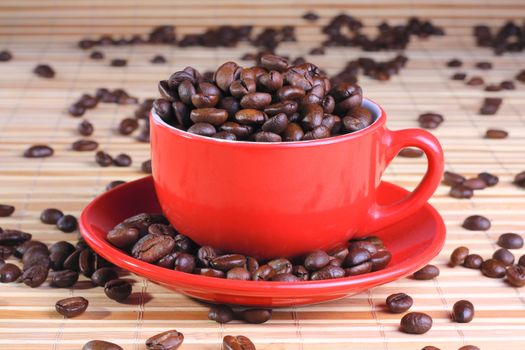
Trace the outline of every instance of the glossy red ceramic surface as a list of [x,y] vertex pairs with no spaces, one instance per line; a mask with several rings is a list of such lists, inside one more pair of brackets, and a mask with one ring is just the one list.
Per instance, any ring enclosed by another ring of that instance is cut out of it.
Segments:
[[[411,215],[425,204],[439,184],[443,170],[443,155],[438,141],[429,133],[421,129],[390,131],[385,127],[386,113],[376,104],[366,99],[363,104],[377,117],[373,125],[359,132],[321,140],[273,143],[240,142],[214,139],[188,133],[169,126],[152,112],[151,119],[151,136],[153,175],[158,196],[164,213],[176,229],[201,244],[263,258],[300,255],[316,249],[328,249],[355,236],[361,236],[389,225]],[[398,201],[379,206],[377,191],[384,170],[401,149],[410,146],[418,147],[424,151],[428,159],[427,173],[415,191]]]
[[[168,288],[195,298],[211,302],[274,307],[311,304],[335,299],[362,292],[368,289],[397,279],[412,273],[428,263],[442,248],[445,238],[445,226],[437,211],[426,203],[409,217],[376,232],[393,255],[393,259],[386,269],[369,274],[333,280],[299,282],[295,283],[242,281],[221,279],[189,274],[163,268],[132,258],[109,244],[105,239],[106,232],[127,217],[143,212],[160,212],[161,208],[155,193],[152,177],[147,177],[117,187],[99,196],[85,208],[80,217],[80,227],[82,235],[93,250],[116,265]],[[407,196],[407,191],[395,185],[382,182],[377,192],[378,203],[383,205],[394,202]]]

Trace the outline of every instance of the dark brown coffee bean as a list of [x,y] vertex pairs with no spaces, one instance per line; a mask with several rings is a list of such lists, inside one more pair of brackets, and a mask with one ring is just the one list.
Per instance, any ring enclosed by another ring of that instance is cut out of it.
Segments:
[[514,90],[516,89],[515,85],[512,81],[508,81],[502,81],[500,84],[501,89],[506,90]]
[[210,266],[210,264],[211,260],[215,258],[217,254],[216,250],[210,246],[203,246],[198,249],[197,254],[197,260],[200,266],[206,267]]
[[310,274],[308,270],[302,265],[294,265],[292,269],[292,274],[299,278],[301,280],[309,280],[310,276]]
[[506,270],[505,265],[501,262],[497,260],[493,259],[488,259],[483,262],[481,266],[481,270],[483,274],[484,275],[491,278],[502,278],[505,276]]
[[55,72],[52,67],[46,64],[40,64],[36,66],[33,71],[35,74],[36,75],[42,78],[54,78],[55,74]]
[[77,249],[67,257],[63,264],[63,268],[69,270],[75,271],[79,272],[79,257],[81,253],[84,249]]
[[350,267],[345,268],[345,276],[354,276],[363,274],[371,272],[372,270],[373,264],[372,266],[372,261],[366,261],[366,262]]
[[32,288],[38,287],[44,283],[47,278],[48,274],[48,267],[43,266],[39,265],[34,265],[29,268],[23,272],[21,279],[23,283]]
[[440,350],[442,349],[432,346],[426,346],[421,349],[422,350]]
[[469,301],[465,300],[461,300],[456,302],[453,306],[453,318],[455,322],[460,323],[467,323],[471,322],[474,317],[474,305]]
[[349,110],[356,107],[361,106],[363,96],[362,95],[362,89],[358,85],[349,83],[341,83],[333,87],[330,93],[335,99],[336,102],[339,107],[345,110]]
[[152,167],[151,160],[147,160],[141,163],[141,170],[143,173],[150,174],[152,173]]
[[56,311],[60,314],[68,318],[75,317],[80,315],[85,312],[89,304],[88,300],[82,297],[69,297],[71,298],[62,299],[56,302],[55,307]]
[[476,346],[470,345],[466,345],[461,347],[457,350],[479,350],[481,349]]
[[13,247],[0,245],[0,264],[2,264],[5,262],[2,260],[5,260],[9,258],[13,253],[14,249]]
[[201,108],[192,110],[190,116],[191,120],[195,123],[207,123],[215,126],[219,126],[225,122],[228,118],[228,114],[225,109],[207,108]]
[[408,295],[404,293],[395,293],[397,294],[392,294],[387,297],[386,301],[386,305],[389,311],[393,313],[403,313],[410,309],[413,304],[413,299]]
[[311,253],[305,258],[304,265],[305,268],[310,271],[315,271],[319,270],[327,265],[330,261],[330,257],[326,252],[319,250],[318,250]]
[[301,281],[301,279],[293,274],[291,273],[280,273],[273,275],[270,279],[271,281],[280,282],[296,282]]
[[401,319],[400,326],[400,331],[411,334],[423,334],[427,332],[431,329],[433,323],[432,318],[428,315],[423,313],[417,312],[412,312],[407,314]]
[[230,86],[230,92],[233,96],[237,98],[241,98],[247,94],[256,92],[256,83],[254,79],[252,78],[246,78],[242,79],[234,80]]
[[443,182],[447,185],[452,186],[461,185],[466,179],[465,177],[459,174],[447,171],[444,172]]
[[123,348],[113,343],[101,340],[92,340],[85,344],[82,348],[82,350],[123,350]]
[[82,140],[75,141],[72,145],[72,149],[76,151],[92,151],[97,149],[99,144],[95,141],[86,139],[80,139]]
[[258,81],[259,85],[262,86],[263,89],[267,91],[275,91],[279,89],[283,86],[284,80],[282,74],[277,71],[270,71],[259,76]]
[[515,175],[513,182],[517,186],[525,188],[525,171],[523,171]]
[[466,73],[458,72],[459,73],[454,73],[451,77],[452,80],[461,80],[461,81],[466,79]]
[[119,248],[125,248],[129,247],[133,245],[138,241],[139,237],[139,230],[134,227],[129,227],[124,225],[122,226],[118,226],[113,229],[109,231],[106,238],[110,243]]
[[218,68],[214,75],[213,79],[217,85],[222,91],[227,92],[229,91],[230,86],[234,80],[238,79],[242,68],[237,65],[236,63],[232,62],[226,62]]
[[483,216],[479,215],[474,215],[466,218],[463,223],[462,227],[468,230],[475,231],[485,231],[491,228],[491,223],[489,219]]
[[13,56],[12,55],[10,51],[6,50],[2,50],[1,52],[0,50],[0,62],[6,62],[11,60]]
[[440,272],[439,268],[438,267],[434,265],[428,264],[413,274],[413,278],[417,280],[429,280],[439,276]]
[[252,133],[253,129],[252,127],[247,125],[243,125],[233,122],[227,122],[223,124],[219,127],[224,131],[227,132],[234,134],[238,139],[243,139],[247,137]]
[[252,275],[252,280],[257,281],[261,280],[266,281],[270,279],[276,275],[275,270],[270,266],[266,264],[260,266],[257,269]]
[[79,277],[79,273],[75,271],[67,270],[63,270],[61,271],[57,271],[52,273],[50,283],[51,287],[62,288],[69,288],[73,286],[77,282]]
[[116,279],[109,281],[105,284],[104,289],[106,296],[113,300],[120,301],[124,300],[131,294],[132,288],[131,284],[127,281],[123,279]]
[[449,265],[450,267],[454,267],[463,264],[466,258],[469,254],[469,250],[467,247],[461,246],[460,246],[453,251],[450,257]]
[[261,66],[270,71],[273,70],[280,72],[285,72],[288,67],[288,60],[287,60],[283,57],[270,54],[266,54],[261,57]]
[[252,341],[248,338],[242,335],[234,336],[233,336],[228,335],[223,338],[222,349],[223,350],[256,350],[256,348]]
[[310,131],[321,125],[322,121],[324,117],[324,112],[321,106],[316,104],[308,104],[304,109],[304,116],[301,122],[301,125],[305,131]]
[[[161,99],[163,98],[159,99],[156,99],[153,103],[153,108],[156,113],[165,121],[169,121],[173,118],[174,114],[174,108],[179,105],[176,103],[180,101],[175,101],[173,104],[169,101],[166,99]],[[177,115],[178,122],[182,124],[182,119],[181,121]],[[189,114],[189,113],[186,109],[185,112]]]
[[36,265],[40,265],[49,268],[50,266],[49,252],[47,247],[44,243],[43,247],[39,245],[33,245],[28,248],[24,253],[22,259],[23,266],[24,270],[26,270],[31,267]]
[[207,268],[196,268],[195,271],[196,274],[198,274],[209,277],[221,278],[225,278],[225,274],[223,271],[215,269]]
[[491,85],[487,85],[484,90],[486,91],[493,92],[501,91],[501,86],[498,84],[489,84]]
[[405,148],[401,150],[398,155],[399,156],[407,158],[417,158],[422,157],[424,153],[422,150],[415,148]]
[[270,132],[262,131],[255,134],[254,133],[254,138],[256,142],[281,142],[282,140],[281,136],[277,134]]
[[132,253],[133,257],[146,262],[152,263],[157,261],[164,256],[168,254],[172,251],[175,246],[175,241],[173,237],[168,236],[160,234],[148,234],[142,238],[133,246]]
[[25,150],[23,156],[27,158],[40,158],[49,157],[53,155],[54,154],[54,150],[50,146],[44,145],[34,145]]
[[146,340],[146,346],[148,350],[175,350],[179,348],[182,344],[184,340],[184,335],[176,330],[171,330],[164,332],[160,333],[151,337]]
[[162,64],[167,62],[166,58],[164,56],[160,55],[155,55],[155,56],[151,58],[150,62],[154,64]]
[[132,158],[128,155],[124,153],[120,153],[122,154],[118,154],[113,160],[113,164],[116,166],[121,167],[126,167],[131,166],[132,162]]
[[486,133],[485,134],[485,138],[492,139],[503,139],[508,137],[508,132],[504,130],[498,129],[487,129]]
[[392,257],[391,253],[389,251],[385,250],[379,250],[376,254],[372,255],[371,259],[372,267],[372,271],[377,271],[385,268],[389,263]]
[[462,185],[454,185],[451,189],[449,193],[450,196],[454,198],[463,199],[468,199],[472,197],[473,195],[473,190],[469,188]]
[[246,281],[251,280],[251,276],[249,272],[246,268],[242,267],[235,267],[227,271],[226,276],[227,279],[245,280]]
[[17,281],[20,276],[22,275],[22,271],[16,265],[9,263],[5,263],[4,265],[0,264],[0,282],[3,283],[9,283]]
[[78,262],[79,268],[79,272],[83,274],[83,275],[90,278],[95,269],[94,262],[94,254],[91,250],[87,249],[85,249],[80,253]]
[[102,167],[107,167],[113,164],[113,158],[107,153],[103,151],[97,151],[95,155],[95,162]]
[[464,64],[463,63],[461,60],[457,59],[452,59],[448,61],[447,64],[448,67],[460,67]]
[[275,134],[279,134],[283,133],[288,125],[288,119],[286,115],[287,114],[281,113],[272,117],[262,125],[261,129],[266,132],[270,132]]
[[68,112],[71,116],[75,117],[79,117],[85,114],[86,109],[82,103],[80,101],[73,104],[68,108]]
[[482,179],[475,177],[477,178],[472,178],[465,180],[462,184],[462,186],[469,188],[473,190],[478,190],[483,189],[487,187],[486,183]]
[[317,271],[313,272],[311,276],[311,280],[321,280],[330,279],[341,278],[345,276],[345,271],[343,268],[329,265]]
[[264,109],[264,112],[269,116],[275,116],[282,113],[287,114],[285,115],[290,116],[292,115],[296,112],[298,108],[298,103],[295,101],[289,100],[285,100],[280,102],[272,104],[268,106]]
[[196,262],[194,256],[190,254],[186,253],[180,253],[176,258],[174,264],[174,269],[177,271],[188,273],[192,273],[195,268],[196,264]]
[[193,125],[187,130],[190,133],[192,133],[203,136],[211,136],[215,134],[216,130],[214,126],[208,123],[197,123]]
[[208,313],[208,317],[209,319],[217,322],[222,324],[230,322],[234,319],[234,314],[233,310],[230,306],[226,305],[212,305]]
[[92,124],[87,120],[83,120],[82,122],[78,124],[77,129],[80,135],[81,134],[83,136],[89,136],[93,134],[94,128]]
[[266,322],[270,319],[272,315],[272,311],[268,309],[247,309],[242,311],[242,319],[248,323],[255,324],[261,324]]
[[70,233],[76,230],[78,226],[77,218],[72,215],[64,215],[57,220],[56,227],[61,231],[66,233]]
[[99,286],[103,286],[108,282],[110,281],[118,278],[118,274],[116,270],[112,268],[108,267],[103,267],[94,271],[92,275],[91,276],[91,280],[94,285]]
[[129,135],[135,131],[139,126],[137,119],[133,118],[125,118],[120,121],[118,128],[118,132],[122,135]]
[[93,51],[92,53],[91,51],[90,57],[91,59],[98,60],[104,59],[104,54],[100,51]]
[[117,59],[113,59],[110,61],[110,65],[114,67],[123,67],[127,65],[127,61],[126,59],[122,59],[116,58]]
[[4,204],[0,204],[0,217],[7,217],[11,216],[14,212],[15,211],[15,207],[11,205]]
[[366,249],[358,246],[351,246],[349,250],[349,252],[344,261],[344,266],[347,267],[351,267],[359,265],[364,263],[370,260],[371,256],[370,252]]
[[304,132],[300,125],[296,123],[289,123],[283,134],[283,137],[285,141],[301,141],[304,136]]
[[305,90],[300,87],[296,86],[286,85],[277,90],[277,96],[279,101],[289,101],[287,100],[299,101],[303,99],[306,94]]
[[350,133],[358,131],[365,128],[366,126],[361,120],[350,116],[345,116],[342,120],[343,131],[346,133]]
[[242,255],[236,254],[226,254],[228,255],[223,255],[215,257],[216,258],[211,259],[210,264],[211,267],[225,272],[232,269],[236,267],[243,267],[246,262],[246,257]]
[[480,61],[482,62],[477,62],[475,66],[479,69],[486,70],[492,69],[492,63],[484,61]]
[[263,110],[266,106],[270,105],[272,99],[271,95],[267,93],[257,92],[252,92],[243,96],[240,102],[241,107],[245,109],[250,109]]
[[267,262],[267,263],[275,272],[275,274],[290,273],[292,272],[293,266],[291,262],[287,259],[283,258],[278,258]]
[[29,241],[32,237],[32,235],[28,233],[18,230],[9,229],[1,230],[0,228],[0,245],[16,245],[21,244],[26,241]]
[[478,178],[484,181],[487,186],[492,187],[490,186],[494,186],[499,183],[499,178],[496,176],[487,172],[483,172],[479,174],[478,173]]
[[235,120],[240,124],[248,125],[252,126],[256,126],[264,124],[268,118],[264,112],[254,109],[240,109],[235,115]]
[[480,269],[483,262],[483,260],[481,256],[477,254],[469,254],[465,259],[463,263],[463,266],[467,268],[474,269]]
[[479,86],[484,84],[485,83],[483,79],[481,77],[477,76],[472,76],[466,83],[467,85],[472,86]]
[[518,261],[518,265],[524,267],[525,267],[525,254],[521,256]]
[[506,273],[506,281],[511,285],[515,287],[521,287],[525,286],[525,267],[523,266],[518,265],[508,266]]
[[505,233],[501,235],[500,235],[497,242],[498,245],[504,248],[511,249],[521,249],[524,245],[524,241],[522,237],[518,234],[514,233]]
[[510,266],[514,263],[515,259],[514,255],[508,250],[505,248],[500,248],[493,253],[492,258],[497,260],[501,262],[506,266]]

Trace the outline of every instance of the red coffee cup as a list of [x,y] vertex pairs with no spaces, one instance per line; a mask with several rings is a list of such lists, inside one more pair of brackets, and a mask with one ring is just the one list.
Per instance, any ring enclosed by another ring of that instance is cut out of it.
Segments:
[[[444,164],[442,149],[437,139],[430,133],[421,129],[390,130],[386,128],[386,114],[380,106],[366,98],[362,103],[375,117],[375,122],[367,128],[354,133],[319,140],[273,143],[259,143],[208,138],[179,130],[167,124],[153,111],[150,116],[153,175],[157,195],[163,211],[173,226],[181,233],[188,236],[200,245],[209,245],[227,252],[236,252],[260,258],[292,257],[320,249],[327,250],[353,238],[372,234],[377,230],[412,214],[427,202],[440,182]],[[384,170],[401,149],[409,146],[423,149],[428,161],[427,172],[415,190],[403,200],[386,205],[376,203],[377,191]]]

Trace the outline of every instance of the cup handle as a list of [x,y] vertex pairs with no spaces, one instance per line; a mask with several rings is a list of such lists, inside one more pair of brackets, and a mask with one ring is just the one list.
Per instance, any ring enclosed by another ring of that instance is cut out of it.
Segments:
[[432,195],[441,181],[444,165],[443,151],[439,142],[431,133],[421,129],[407,129],[396,131],[387,130],[383,137],[383,146],[385,150],[385,168],[389,165],[401,149],[408,147],[416,147],[420,149],[425,153],[428,164],[426,173],[416,189],[404,198],[388,205],[373,204],[369,212],[368,226],[366,228],[367,233],[371,233],[394,223],[414,213],[425,204]]

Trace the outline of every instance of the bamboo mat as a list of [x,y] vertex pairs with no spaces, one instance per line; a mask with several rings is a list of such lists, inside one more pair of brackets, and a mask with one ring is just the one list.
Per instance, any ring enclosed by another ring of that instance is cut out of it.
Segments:
[[[444,65],[453,56],[464,60],[463,72],[482,75],[487,82],[500,83],[525,68],[524,53],[493,57],[491,50],[476,48],[471,33],[473,24],[501,25],[505,20],[525,18],[524,0],[484,1],[464,0],[452,2],[387,0],[365,1],[278,1],[243,2],[239,0],[219,1],[133,1],[1,0],[0,5],[0,49],[9,49],[15,57],[11,62],[0,63],[0,202],[17,206],[11,218],[0,218],[0,226],[21,229],[48,243],[60,240],[75,240],[75,234],[63,234],[53,227],[41,224],[38,218],[42,209],[52,206],[75,215],[112,180],[132,180],[141,176],[140,163],[149,158],[149,146],[114,132],[121,118],[132,115],[134,107],[103,104],[85,115],[95,126],[95,137],[108,153],[128,152],[135,163],[129,168],[101,168],[94,163],[93,152],[78,153],[69,150],[70,144],[79,138],[76,129],[79,119],[67,116],[67,107],[85,92],[93,93],[97,87],[123,88],[139,98],[156,97],[156,82],[188,64],[201,70],[214,69],[224,61],[238,58],[254,49],[244,44],[232,49],[177,48],[161,46],[102,47],[107,58],[101,62],[88,59],[89,53],[75,47],[79,38],[104,34],[146,34],[154,25],[175,24],[179,35],[201,31],[209,25],[252,24],[256,29],[269,25],[295,25],[299,42],[282,44],[276,52],[294,57],[305,54],[324,39],[319,28],[343,10],[363,20],[368,31],[384,19],[397,24],[414,15],[432,19],[434,24],[445,27],[447,36],[412,40],[406,53],[410,60],[406,68],[386,83],[360,77],[365,94],[385,107],[391,129],[416,127],[418,114],[428,111],[442,112],[447,120],[434,132],[446,151],[446,168],[470,176],[486,170],[501,177],[498,186],[477,192],[472,200],[459,200],[448,197],[448,187],[440,186],[431,201],[447,222],[448,236],[445,248],[434,261],[441,269],[441,275],[433,281],[401,280],[345,299],[309,307],[275,310],[273,319],[264,325],[228,324],[223,326],[207,320],[207,306],[136,277],[133,299],[123,305],[107,299],[100,288],[54,289],[44,286],[34,290],[17,284],[0,284],[0,349],[79,349],[86,341],[97,338],[113,341],[128,349],[144,349],[145,338],[173,327],[186,335],[183,349],[219,349],[224,334],[243,334],[251,338],[259,349],[365,349],[408,350],[430,345],[453,350],[470,343],[484,349],[525,349],[525,289],[510,288],[501,281],[481,277],[479,271],[445,267],[450,252],[460,244],[487,258],[493,253],[497,236],[504,232],[525,233],[525,192],[510,184],[514,175],[525,168],[525,85],[517,83],[517,90],[491,93],[448,79],[454,71]],[[412,311],[423,311],[434,317],[434,328],[423,336],[406,335],[397,330],[400,317],[382,311],[383,302],[389,294],[403,291],[416,300]],[[334,74],[348,61],[362,55],[382,59],[393,57],[394,52],[364,53],[354,48],[328,48],[325,56],[304,56]],[[424,159],[396,158],[384,179],[414,189],[426,168]],[[56,299],[79,294],[91,300],[87,313],[73,319],[64,319],[53,311]],[[474,302],[477,317],[467,325],[449,321],[453,303],[462,298]],[[464,217],[475,214],[487,215],[493,222],[489,232],[471,232],[460,228]],[[34,143],[50,143],[56,150],[55,156],[47,159],[23,159],[20,153]],[[504,103],[496,116],[480,116],[477,112],[484,96],[504,96]],[[50,63],[57,71],[56,79],[46,80],[31,74],[36,63]],[[482,137],[488,127],[501,127],[511,132],[508,140],[487,140]],[[306,10],[313,10],[322,17],[312,25],[300,18]],[[124,69],[107,66],[110,58],[127,58],[129,63]],[[494,62],[494,70],[476,71],[474,63],[481,60]],[[148,62],[154,54],[166,55],[169,64],[153,65]]]

